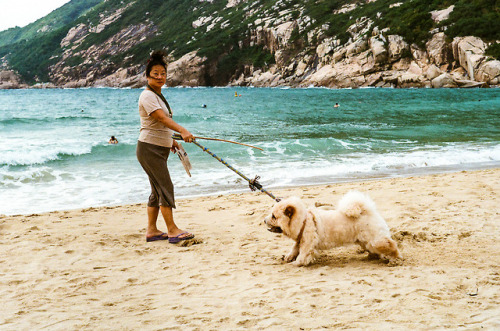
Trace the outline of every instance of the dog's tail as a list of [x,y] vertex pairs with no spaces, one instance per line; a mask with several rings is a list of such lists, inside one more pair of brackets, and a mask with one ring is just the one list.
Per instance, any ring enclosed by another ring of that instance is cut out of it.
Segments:
[[369,213],[376,210],[375,203],[367,195],[362,193],[358,191],[350,191],[339,201],[338,205],[337,210],[342,213],[349,217],[355,218],[359,218],[363,213]]

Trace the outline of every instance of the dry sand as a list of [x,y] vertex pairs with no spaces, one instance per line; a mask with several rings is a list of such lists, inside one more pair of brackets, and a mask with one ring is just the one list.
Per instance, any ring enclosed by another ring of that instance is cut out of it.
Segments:
[[367,192],[374,200],[398,241],[405,259],[402,265],[393,266],[377,260],[370,260],[354,246],[323,251],[314,266],[300,268],[284,263],[281,258],[293,244],[290,239],[267,231],[262,221],[274,202],[267,196],[257,192],[179,200],[175,216],[179,225],[195,233],[197,240],[184,246],[170,244],[165,241],[145,243],[145,204],[53,212],[39,215],[0,216],[0,330],[111,330],[242,330],[393,329],[397,330],[416,329],[500,329],[500,169],[487,170],[295,188],[273,191],[278,196],[300,195],[309,204],[335,205],[342,195],[352,188]]

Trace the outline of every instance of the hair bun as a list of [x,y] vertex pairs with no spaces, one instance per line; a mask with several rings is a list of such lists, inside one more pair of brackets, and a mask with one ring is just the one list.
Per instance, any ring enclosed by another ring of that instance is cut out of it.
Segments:
[[150,56],[150,60],[157,60],[164,61],[166,54],[164,51],[160,50],[155,50],[157,51],[153,51]]

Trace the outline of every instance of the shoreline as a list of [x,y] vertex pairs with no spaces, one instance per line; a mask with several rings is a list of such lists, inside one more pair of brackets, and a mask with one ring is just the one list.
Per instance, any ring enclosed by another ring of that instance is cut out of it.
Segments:
[[[333,90],[370,89],[406,89],[410,90],[417,89],[496,89],[500,88],[500,85],[489,85],[484,87],[480,86],[468,87],[459,86],[455,87],[431,87],[427,86],[413,87],[403,87],[397,86],[393,87],[385,86],[366,86],[344,87],[333,87],[317,85],[305,86],[278,85],[274,86],[251,86],[253,85],[245,86],[235,85],[213,86],[205,86],[201,85],[197,86],[180,85],[174,86],[169,86],[165,85],[163,88],[181,89],[212,88],[218,89],[223,88],[233,89],[244,88],[260,88],[283,89],[329,89]],[[145,84],[144,86],[125,86],[121,87],[117,86],[91,86],[75,87],[53,86],[31,86],[16,88],[0,88],[0,90],[52,90],[56,89],[67,90],[101,89],[116,89],[133,90],[145,88]]]
[[272,191],[281,196],[298,195],[309,205],[332,207],[348,190],[355,189],[368,193],[387,222],[405,258],[401,265],[389,265],[359,253],[356,246],[343,247],[321,252],[315,264],[300,269],[284,262],[280,257],[288,252],[293,243],[290,239],[267,231],[262,221],[274,203],[268,196],[252,192],[179,200],[174,216],[179,226],[196,234],[195,241],[174,245],[162,241],[150,243],[145,242],[146,203],[51,212],[37,215],[0,216],[0,245],[3,253],[0,259],[0,303],[4,307],[0,319],[0,328],[11,329],[136,329],[144,326],[148,329],[199,330],[233,329],[305,330],[350,328],[361,329],[434,329],[438,328],[493,329],[500,327],[500,242],[500,168],[482,170],[291,188]]
[[[453,167],[441,167],[417,168],[402,172],[390,173],[384,175],[378,174],[366,174],[357,178],[351,177],[346,179],[342,179],[331,181],[326,181],[314,183],[303,183],[295,185],[268,187],[263,184],[263,188],[272,193],[272,191],[283,191],[301,188],[316,187],[329,185],[348,184],[394,179],[395,178],[406,178],[464,172],[500,169],[500,165],[494,162],[465,167],[461,167],[460,170]],[[30,212],[23,214],[0,214],[0,217],[12,217],[32,215],[40,215],[50,213],[59,212],[76,211],[81,209],[96,208],[114,208],[123,206],[134,205],[145,203],[144,201],[132,201],[123,203],[111,204],[93,205],[67,209],[58,209],[36,212]],[[210,193],[203,193],[199,195],[177,195],[176,200],[187,200],[202,198],[206,198],[223,195],[236,195],[248,193],[253,193],[243,184],[241,189],[237,189],[226,191],[221,191]],[[265,193],[256,190],[253,194],[261,194],[265,196]]]

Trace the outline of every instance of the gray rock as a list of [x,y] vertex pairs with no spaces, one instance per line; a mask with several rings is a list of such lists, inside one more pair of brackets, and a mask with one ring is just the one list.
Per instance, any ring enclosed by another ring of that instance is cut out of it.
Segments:
[[485,61],[485,62],[481,64],[477,70],[476,77],[477,80],[483,82],[493,85],[499,84],[500,78],[500,61],[496,60]]
[[12,70],[0,70],[0,89],[14,89],[23,88],[27,87],[27,85],[22,83],[20,77]]
[[463,68],[465,68],[471,80],[475,80],[475,71],[479,66],[485,59],[484,53],[487,46],[481,39],[473,36],[469,36],[467,37],[455,37],[452,43],[453,56]]
[[388,53],[383,40],[378,36],[374,36],[376,37],[370,37],[369,40],[369,45],[373,55],[376,64],[383,64],[387,62],[388,57]]
[[449,45],[446,41],[446,35],[442,32],[436,34],[426,43],[426,47],[430,62],[439,66],[445,63],[450,62],[451,56],[451,50]]
[[387,37],[388,43],[388,53],[389,59],[392,63],[393,62],[400,59],[405,52],[405,51],[409,51],[409,45],[404,41],[403,37],[402,37],[398,35],[390,35]]
[[197,56],[196,50],[184,55],[176,61],[169,64],[167,71],[167,86],[193,86],[205,85],[205,74],[206,70],[203,62],[207,59]]
[[458,86],[451,75],[447,73],[444,73],[439,76],[433,79],[431,83],[433,88],[443,88],[443,87],[447,88],[451,88],[456,87]]
[[432,80],[442,74],[441,70],[435,65],[433,64],[428,67],[426,72],[425,73],[425,77],[426,75],[427,79]]

